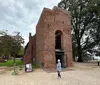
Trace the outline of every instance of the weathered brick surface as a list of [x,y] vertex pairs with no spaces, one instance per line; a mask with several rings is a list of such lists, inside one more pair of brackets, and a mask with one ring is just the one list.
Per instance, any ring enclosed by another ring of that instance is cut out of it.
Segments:
[[[42,67],[47,68],[54,68],[56,65],[55,47],[55,34],[57,30],[58,32],[58,30],[62,33],[61,40],[61,45],[64,51],[64,62],[65,66],[72,66],[72,42],[71,37],[72,39],[71,33],[71,29],[70,16],[68,12],[68,11],[60,9],[60,8],[55,7],[51,10],[46,8],[44,8],[41,14],[40,18],[36,27],[36,36],[33,38],[35,39],[31,38],[29,41],[31,44],[31,46],[29,43],[28,49],[29,51],[27,52],[27,56],[32,56],[30,57],[28,57],[26,61],[27,61],[31,58],[33,58],[34,55],[36,59],[36,63],[40,64]],[[30,53],[31,51],[32,49],[32,53]],[[33,39],[34,40],[30,40],[32,39]]]
[[29,33],[29,41],[27,47],[25,51],[26,51],[24,57],[23,58],[24,64],[33,63],[33,58],[37,57],[36,56],[36,36],[31,36],[31,33]]
[[[64,58],[65,62],[64,60],[66,66],[72,66],[72,46],[71,35],[71,31],[70,16],[68,12],[66,11],[55,7],[53,10],[52,10],[45,8],[44,9],[42,13],[36,29],[37,29],[36,34],[37,35],[36,38],[36,50],[37,54],[36,52],[36,58],[37,56],[39,60],[39,58],[42,59],[38,61],[41,63],[42,62],[44,63],[44,67],[55,67],[56,63],[54,62],[56,61],[55,58],[55,32],[58,30],[60,30],[62,33],[63,34],[62,39],[62,45],[64,46],[62,46],[64,50]],[[37,52],[40,52],[41,50],[41,54]]]

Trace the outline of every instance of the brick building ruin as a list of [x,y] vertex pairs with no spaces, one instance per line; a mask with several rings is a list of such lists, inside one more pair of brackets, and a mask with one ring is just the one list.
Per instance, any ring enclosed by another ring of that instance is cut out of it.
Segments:
[[30,63],[36,63],[40,65],[41,67],[48,68],[54,68],[56,65],[58,59],[62,60],[61,61],[62,67],[67,67],[72,66],[72,42],[71,37],[72,39],[71,30],[70,16],[68,12],[68,11],[55,7],[52,10],[47,8],[44,8],[41,14],[40,18],[36,27],[36,33],[33,37],[30,32],[29,37],[29,41],[27,45],[26,46],[25,50],[25,54],[23,58],[25,64]]

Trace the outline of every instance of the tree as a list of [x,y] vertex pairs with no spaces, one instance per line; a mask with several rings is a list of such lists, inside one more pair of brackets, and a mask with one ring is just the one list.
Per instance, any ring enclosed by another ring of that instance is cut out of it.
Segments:
[[21,47],[21,50],[18,52],[17,57],[22,57],[24,54],[24,47]]
[[[73,56],[78,56],[78,62],[82,62],[82,60],[83,62],[82,57],[87,56],[87,57],[94,52],[94,49],[100,45],[100,28],[99,30],[100,24],[100,0],[60,0],[62,1],[58,4],[58,8],[59,7],[63,9],[67,9],[66,10],[70,11],[72,18],[71,22],[72,26],[72,33],[73,37],[72,35],[73,38],[72,43],[73,41],[72,45],[73,43]],[[74,50],[75,49],[77,50]]]
[[8,55],[15,56],[21,51],[22,45],[24,43],[24,39],[21,37],[19,32],[15,32],[14,35],[7,35],[9,34],[5,31],[0,31],[0,36],[1,34],[0,39],[0,55],[4,56],[2,55],[10,56]]
[[11,54],[15,56],[15,55],[19,55],[18,54],[22,49],[22,44],[24,43],[24,39],[20,36],[20,32],[15,32],[15,36],[12,36],[13,40],[11,47],[12,45],[12,49]]

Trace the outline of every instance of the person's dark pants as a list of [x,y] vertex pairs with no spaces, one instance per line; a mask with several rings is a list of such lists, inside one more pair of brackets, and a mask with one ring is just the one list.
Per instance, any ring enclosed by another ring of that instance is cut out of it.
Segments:
[[58,77],[61,78],[60,71],[56,71],[58,72]]
[[99,67],[100,63],[100,62],[97,62]]

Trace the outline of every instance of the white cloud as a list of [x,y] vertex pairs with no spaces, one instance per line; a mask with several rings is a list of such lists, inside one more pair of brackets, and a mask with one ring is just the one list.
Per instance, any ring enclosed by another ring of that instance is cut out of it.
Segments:
[[9,32],[17,31],[21,32],[22,36],[24,36],[23,38],[25,39],[25,43],[29,42],[28,41],[29,32],[30,32],[34,35],[36,31],[36,25],[38,21],[42,11],[44,7],[52,9],[53,7],[54,6],[58,4],[61,0],[0,0],[0,29],[5,29],[11,31]]
[[23,36],[23,37],[25,40],[24,47],[26,45],[29,40],[29,36]]

